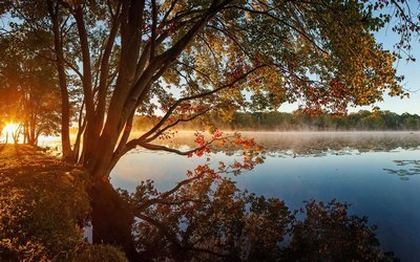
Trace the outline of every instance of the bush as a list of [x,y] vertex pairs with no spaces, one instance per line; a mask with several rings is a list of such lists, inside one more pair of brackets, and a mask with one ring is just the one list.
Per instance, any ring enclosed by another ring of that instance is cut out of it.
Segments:
[[119,249],[113,246],[109,245],[94,245],[86,244],[74,249],[70,256],[70,260],[76,262],[80,261],[87,262],[95,262],[99,261],[104,262],[123,262],[127,261],[127,260],[123,252]]
[[125,261],[124,257],[120,251],[110,246],[94,245],[87,244],[83,239],[82,227],[88,218],[90,210],[89,198],[86,189],[88,185],[88,176],[81,170],[72,166],[64,164],[54,158],[48,157],[35,147],[20,146],[3,146],[6,148],[0,148],[0,162],[5,164],[0,170],[0,261],[52,261],[56,260],[93,261]]

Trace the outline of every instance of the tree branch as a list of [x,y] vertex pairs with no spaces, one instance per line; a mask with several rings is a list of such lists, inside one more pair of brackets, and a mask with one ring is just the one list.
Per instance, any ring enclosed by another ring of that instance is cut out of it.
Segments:
[[168,125],[160,130],[156,131],[156,132],[153,136],[146,139],[146,142],[150,142],[154,140],[162,134],[167,130],[177,125],[181,122],[187,122],[191,121],[204,114],[211,110],[211,107],[208,108],[187,118],[182,118],[178,119],[172,123]]
[[260,65],[255,67],[229,83],[221,86],[210,91],[187,97],[182,98],[178,100],[169,108],[167,112],[162,118],[158,124],[157,124],[151,129],[140,137],[139,140],[143,140],[145,139],[158,130],[172,114],[179,105],[183,102],[190,100],[206,97],[233,86],[240,81],[243,80],[249,75],[261,68],[266,66],[268,65]]

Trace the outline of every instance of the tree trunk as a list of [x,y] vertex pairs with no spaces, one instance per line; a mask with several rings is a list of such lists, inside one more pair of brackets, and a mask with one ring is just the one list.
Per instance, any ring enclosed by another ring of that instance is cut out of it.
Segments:
[[127,257],[131,261],[139,261],[138,253],[136,252],[133,240],[132,231],[132,226],[134,222],[134,216],[130,210],[129,205],[112,186],[107,179],[101,179],[107,177],[102,175],[102,178],[97,177],[95,180],[93,185],[89,192],[91,200],[93,235],[93,242],[96,244],[109,244],[117,246],[123,249]]
[[52,22],[52,28],[54,35],[54,48],[56,55],[56,65],[58,74],[60,91],[61,99],[61,136],[63,159],[66,161],[73,161],[73,155],[71,147],[70,138],[70,109],[69,96],[67,86],[67,82],[65,69],[64,62],[65,64],[64,57],[63,44],[61,36],[60,23],[61,23],[60,18],[58,12],[58,3],[54,3],[51,1],[47,1],[47,3]]
[[61,133],[62,145],[63,159],[67,161],[73,160],[72,156],[72,152],[70,140],[70,130],[69,126],[70,118],[70,112],[69,97],[67,87],[65,80],[64,66],[59,63],[58,67],[62,68],[59,71],[61,98]]

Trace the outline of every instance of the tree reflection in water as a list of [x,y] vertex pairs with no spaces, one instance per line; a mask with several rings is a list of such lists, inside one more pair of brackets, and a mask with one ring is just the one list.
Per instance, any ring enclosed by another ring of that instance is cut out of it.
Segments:
[[[129,203],[136,220],[133,227],[136,247],[144,260],[189,261],[396,261],[395,255],[383,251],[375,234],[376,227],[369,225],[366,217],[359,217],[348,213],[349,204],[333,200],[328,203],[313,200],[306,202],[300,210],[291,210],[282,200],[275,198],[267,198],[239,190],[234,181],[215,175],[209,169],[197,176],[188,178],[167,192],[158,192],[151,180],[147,181],[138,186],[134,193],[120,192]],[[256,142],[264,147],[265,155],[290,156],[322,156],[326,154],[355,154],[372,151],[385,151],[418,149],[420,145],[419,133],[389,133],[367,132],[362,135],[352,132],[347,133],[279,134],[267,137],[267,133],[251,133]],[[227,155],[236,154],[241,155],[241,148],[233,144],[225,144],[211,148],[211,152],[223,152]],[[409,167],[405,175],[418,174],[420,161],[394,161],[399,166]],[[191,139],[175,140],[170,146],[174,148],[193,147],[186,142]],[[401,175],[403,171],[394,171]]]
[[395,259],[392,254],[382,252],[374,232],[376,228],[368,225],[366,217],[348,215],[348,204],[335,201],[328,203],[309,201],[301,210],[291,211],[282,200],[255,195],[246,191],[240,191],[231,179],[216,177],[208,174],[204,174],[199,177],[190,178],[182,182],[173,190],[163,193],[158,192],[150,180],[139,185],[134,193],[120,192],[128,200],[137,219],[133,227],[136,236],[135,241],[137,249],[141,251],[143,260],[188,261],[353,261],[391,261]]

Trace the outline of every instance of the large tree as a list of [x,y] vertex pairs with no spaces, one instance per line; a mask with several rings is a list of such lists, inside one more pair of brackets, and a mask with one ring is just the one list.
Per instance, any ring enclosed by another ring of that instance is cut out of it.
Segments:
[[[108,179],[111,170],[123,155],[137,146],[152,150],[163,150],[181,154],[189,154],[153,142],[179,123],[205,116],[208,112],[215,112],[227,118],[232,111],[239,108],[277,108],[282,102],[302,100],[311,111],[329,110],[341,113],[350,105],[365,105],[380,100],[385,91],[392,95],[404,95],[393,65],[397,55],[386,51],[375,40],[373,34],[389,21],[390,16],[381,12],[385,7],[394,6],[398,20],[394,28],[401,34],[400,48],[404,49],[412,32],[418,32],[419,28],[410,15],[410,10],[403,1],[332,1],[207,0],[128,0],[114,1],[50,0],[41,1],[9,0],[2,7],[9,17],[10,34],[25,31],[42,31],[50,34],[50,38],[42,38],[43,43],[49,48],[57,70],[58,82],[61,92],[61,133],[64,158],[83,165],[89,172],[94,182],[92,194],[94,241],[109,241],[109,229],[113,221],[106,217],[116,211],[121,202],[103,192],[112,192]],[[162,115],[157,124],[139,137],[130,136],[135,112]],[[78,112],[79,131],[74,146],[70,142],[71,112]],[[204,142],[196,150],[201,150],[208,144]],[[81,101],[71,108],[71,101]],[[127,213],[127,225],[132,221]]]

